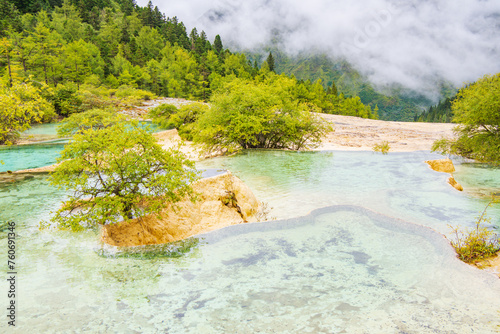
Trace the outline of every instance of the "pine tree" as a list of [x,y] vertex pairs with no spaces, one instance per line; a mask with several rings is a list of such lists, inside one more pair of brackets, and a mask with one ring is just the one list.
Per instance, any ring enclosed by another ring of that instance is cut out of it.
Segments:
[[332,81],[332,82],[331,86],[328,87],[327,92],[328,95],[338,96],[338,92],[337,88],[335,84],[336,83]]
[[221,40],[220,35],[216,35],[215,38],[213,45],[213,48],[215,52],[217,55],[221,55],[223,49],[223,45]]
[[271,51],[268,56],[266,61],[268,65],[270,71],[273,72],[275,71],[275,62],[273,56]]
[[189,36],[190,44],[190,49],[193,51],[195,51],[196,47],[196,42],[198,41],[199,37],[198,33],[196,28],[193,28]]

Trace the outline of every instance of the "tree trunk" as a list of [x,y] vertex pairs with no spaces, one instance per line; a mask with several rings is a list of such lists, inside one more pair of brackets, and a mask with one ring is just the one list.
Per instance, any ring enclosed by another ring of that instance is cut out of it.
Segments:
[[45,82],[48,86],[47,70],[46,62],[45,59],[43,63],[44,73]]
[[7,52],[7,60],[8,66],[9,82],[9,87],[12,87],[13,84],[11,68],[10,57],[8,50]]
[[78,78],[78,65],[75,61],[75,65],[76,73],[75,80],[77,83],[77,90],[79,90],[80,84]]

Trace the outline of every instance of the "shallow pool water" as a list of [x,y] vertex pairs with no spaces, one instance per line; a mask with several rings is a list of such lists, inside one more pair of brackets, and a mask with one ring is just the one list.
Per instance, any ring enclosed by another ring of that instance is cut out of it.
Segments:
[[497,194],[500,195],[500,168],[484,164],[474,163],[464,163],[462,164],[457,164],[456,168],[455,177],[460,180],[466,190],[470,193],[481,196],[489,197],[493,194]]
[[[57,123],[51,123],[49,124],[43,124],[33,125],[31,129],[26,130],[22,135],[23,137],[34,136],[40,139],[44,139],[44,143],[24,145],[0,146],[0,161],[4,161],[4,165],[0,164],[0,172],[13,171],[42,167],[51,165],[55,163],[68,139],[62,139],[57,137]],[[147,127],[153,132],[163,131],[164,129],[154,124],[150,121],[140,121],[142,127]]]
[[[304,215],[315,209],[332,205],[345,204],[362,206],[384,214],[433,228],[442,233],[449,231],[448,224],[454,225],[473,226],[473,220],[484,208],[489,201],[489,197],[476,196],[466,191],[461,193],[447,184],[449,174],[436,172],[430,169],[424,161],[443,158],[439,155],[427,152],[397,153],[382,155],[369,152],[302,152],[262,151],[256,150],[230,157],[219,158],[198,162],[199,166],[214,168],[226,168],[250,185],[259,200],[266,202],[273,208],[270,214],[280,218],[288,218]],[[462,165],[457,159],[456,166],[461,172],[456,174],[457,181],[461,182],[464,174],[466,190],[476,179],[490,192],[500,191],[500,174],[492,169],[477,170],[475,165]],[[495,226],[500,226],[500,211],[495,206],[488,211]]]
[[42,167],[54,164],[59,156],[64,147],[64,144],[35,144],[31,145],[17,145],[0,147],[0,161],[4,161],[4,164],[0,164],[0,172],[13,171]]
[[[156,256],[127,257],[112,247],[102,247],[95,232],[76,234],[58,231],[38,231],[38,221],[50,218],[50,211],[58,208],[65,192],[52,188],[40,177],[0,186],[0,219],[17,221],[18,245],[18,332],[49,333],[89,332],[94,333],[335,333],[496,333],[500,324],[500,280],[493,275],[460,262],[444,237],[431,229],[446,232],[448,222],[468,226],[487,199],[459,192],[446,184],[447,175],[432,171],[422,161],[439,156],[424,152],[380,155],[369,152],[318,152],[302,153],[271,151],[251,151],[234,157],[215,159],[198,163],[199,168],[228,169],[245,181],[258,197],[272,206],[271,215],[286,219],[269,222],[238,225],[198,236],[188,252],[176,258],[164,257],[160,247]],[[6,291],[6,282],[2,280],[0,291]],[[491,214],[497,224],[498,216],[494,209]],[[1,252],[0,261],[6,262],[5,252]],[[139,247],[133,253],[142,254]]]

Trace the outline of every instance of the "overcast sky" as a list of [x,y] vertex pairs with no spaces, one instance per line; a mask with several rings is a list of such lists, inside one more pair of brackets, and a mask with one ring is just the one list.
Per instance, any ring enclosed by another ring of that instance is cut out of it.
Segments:
[[[473,81],[484,75],[500,72],[500,0],[411,0],[405,1],[379,0],[306,0],[218,0],[214,1],[198,0],[157,0],[152,2],[169,17],[176,16],[187,25],[188,34],[192,27],[197,27],[198,31],[205,30],[210,38],[220,34],[225,45],[236,44],[245,49],[262,46],[269,41],[271,31],[276,28],[283,32],[283,46],[290,54],[311,49],[323,51],[334,57],[344,56],[373,81],[379,84],[398,83],[428,93],[434,88],[432,83],[440,77],[448,80],[458,87],[463,83]],[[218,20],[212,20],[216,12],[225,14]],[[138,5],[145,5],[147,1],[137,0]]]

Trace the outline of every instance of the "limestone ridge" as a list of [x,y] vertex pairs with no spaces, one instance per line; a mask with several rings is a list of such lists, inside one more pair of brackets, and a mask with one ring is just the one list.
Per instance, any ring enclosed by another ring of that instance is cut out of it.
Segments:
[[256,222],[259,209],[259,202],[247,185],[228,171],[224,174],[199,180],[193,184],[193,189],[198,195],[194,202],[189,199],[168,206],[158,215],[154,214],[132,220],[128,222],[122,222],[118,224],[106,225],[101,229],[101,241],[113,246],[134,246],[167,243],[187,238],[191,236],[228,226],[248,222]]
[[437,160],[433,160],[425,161],[434,171],[447,173],[451,174],[448,180],[448,183],[456,189],[460,191],[464,190],[462,186],[455,180],[453,176],[453,172],[455,172],[455,168],[451,159],[441,159]]

